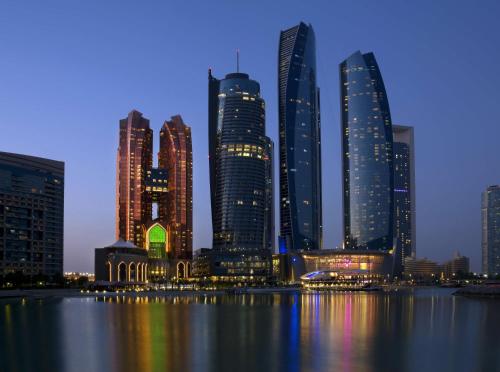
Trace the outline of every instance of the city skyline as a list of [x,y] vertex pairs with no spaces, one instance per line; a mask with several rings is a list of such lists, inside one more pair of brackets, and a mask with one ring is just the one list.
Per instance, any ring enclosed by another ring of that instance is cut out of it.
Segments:
[[[263,85],[263,96],[267,103],[268,135],[277,143],[276,55],[279,32],[303,20],[313,24],[317,35],[322,93],[323,153],[323,188],[328,190],[324,198],[324,248],[337,246],[341,241],[339,117],[338,112],[337,74],[334,68],[346,56],[358,49],[375,51],[379,61],[391,104],[394,122],[410,123],[416,129],[417,163],[418,256],[444,260],[456,249],[471,257],[474,271],[480,270],[480,194],[488,185],[500,183],[492,159],[499,158],[492,139],[499,132],[490,117],[496,94],[492,87],[498,78],[482,71],[466,76],[460,76],[460,71],[471,70],[477,57],[491,52],[493,28],[489,15],[494,11],[479,10],[472,16],[478,26],[474,39],[463,34],[460,43],[442,46],[440,55],[411,52],[416,44],[420,49],[451,37],[449,32],[460,30],[458,25],[438,5],[433,14],[418,9],[411,24],[404,25],[405,11],[397,5],[394,10],[403,19],[394,21],[403,35],[393,37],[386,27],[363,39],[357,32],[346,40],[320,14],[312,12],[290,12],[280,18],[265,18],[256,43],[239,31],[227,36],[221,31],[214,33],[226,41],[213,52],[222,56],[217,60],[203,48],[191,52],[200,57],[196,62],[186,62],[186,66],[165,60],[143,64],[135,57],[123,62],[109,78],[102,76],[115,68],[115,60],[105,51],[100,68],[70,45],[69,56],[58,62],[50,55],[51,45],[47,44],[35,67],[31,52],[17,48],[18,35],[8,39],[6,58],[0,63],[1,75],[8,88],[0,97],[6,109],[2,123],[1,150],[61,160],[67,163],[66,270],[88,271],[92,266],[92,248],[112,243],[114,194],[113,159],[116,148],[116,121],[132,108],[137,108],[155,123],[162,123],[164,118],[179,113],[193,126],[195,182],[195,249],[210,246],[208,191],[208,169],[206,139],[206,68],[211,65],[218,76],[235,69],[231,59],[236,46],[242,50],[242,68]],[[155,41],[138,47],[152,56],[168,54],[168,46],[160,41],[167,37],[160,32]],[[425,20],[431,23],[434,41],[427,32],[417,33],[412,41],[402,40],[412,28]],[[55,75],[58,63],[68,62],[68,69],[57,70],[61,78],[43,98],[40,87],[47,86],[47,78]],[[142,74],[151,91],[114,93],[129,84],[137,85]],[[83,25],[67,14],[65,22],[74,21],[77,38],[83,38],[82,50],[92,52],[88,38],[82,35]],[[479,102],[461,86],[478,82],[485,91]],[[186,89],[176,80],[174,68],[178,68],[184,78],[193,71],[193,78],[187,83],[195,89]],[[23,76],[11,75],[13,56],[18,54],[25,57],[16,59],[24,70]],[[41,27],[40,33],[59,45],[53,29]],[[477,130],[464,136],[453,129],[457,127],[467,131],[466,123],[475,123]],[[78,66],[80,75],[90,78],[88,84],[69,74]],[[463,106],[482,107],[477,117],[471,116]],[[185,36],[174,32],[180,43],[192,41],[190,32]],[[121,41],[122,37],[106,31],[103,39]],[[97,16],[97,29],[103,29],[106,12]],[[432,22],[444,16],[449,31]],[[92,122],[81,119],[90,109],[95,111]],[[93,87],[98,75],[101,90],[92,97]],[[153,27],[142,31],[140,39],[160,29]],[[449,61],[459,49],[464,51],[451,67]],[[40,141],[39,127],[43,124],[45,129],[44,141]],[[466,6],[457,6],[462,18],[467,12]],[[437,201],[444,201],[449,208],[436,208]],[[23,125],[27,130],[20,137],[18,131]],[[23,26],[5,22],[15,30]],[[368,12],[362,12],[362,17],[368,20]],[[257,15],[251,14],[248,18],[255,21]],[[34,23],[45,25],[45,19]],[[173,93],[164,92],[166,85]],[[142,10],[152,16],[151,9]],[[477,167],[481,159],[486,165]],[[13,9],[22,14],[25,10]]]

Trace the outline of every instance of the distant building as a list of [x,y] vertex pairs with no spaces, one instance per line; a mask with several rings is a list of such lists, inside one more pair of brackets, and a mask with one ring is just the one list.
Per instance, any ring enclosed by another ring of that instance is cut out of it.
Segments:
[[265,173],[266,175],[265,208],[265,245],[273,254],[275,251],[275,226],[274,189],[274,142],[269,138],[267,138],[265,163],[266,167]]
[[394,184],[393,139],[392,125],[388,99],[381,73],[373,53],[362,54],[359,51],[353,54],[340,64],[341,116],[343,183],[344,248],[349,249],[376,250],[388,251],[394,249]]
[[64,213],[64,162],[24,155],[0,152],[0,275],[18,272],[31,276],[39,274],[55,277],[63,277],[63,235]]
[[443,266],[443,270],[445,278],[451,278],[465,274],[469,274],[470,270],[469,261],[470,263],[469,257],[461,256],[457,251],[454,256],[451,260],[446,262]]
[[191,128],[184,123],[181,117],[178,115],[165,122],[160,132],[160,150],[158,156],[160,168],[166,169],[168,174],[168,188],[169,192],[165,195],[166,203],[160,203],[159,208],[165,209],[159,212],[161,216],[165,216],[170,228],[170,245],[173,251],[173,257],[192,259],[193,222],[193,166],[192,149]]
[[442,266],[437,263],[426,258],[418,259],[414,257],[405,257],[404,262],[404,270],[403,274],[404,278],[408,280],[427,281],[437,279],[440,277],[442,270]]
[[394,186],[395,220],[395,232],[397,240],[398,256],[403,264],[405,257],[409,257],[416,254],[416,214],[415,181],[414,128],[407,126],[393,125],[393,142]]
[[321,160],[320,105],[320,96],[317,80],[315,36],[312,26],[301,23],[280,33],[278,69],[279,109],[280,195],[280,232],[281,250],[311,250],[322,249],[322,205]]
[[[184,124],[180,116],[175,116],[164,124],[160,134],[159,167],[153,169],[153,133],[149,126],[149,120],[144,118],[140,112],[133,110],[126,119],[120,120],[119,146],[117,156],[117,191],[116,238],[132,242],[138,247],[146,249],[150,258],[155,260],[176,259],[189,259],[192,255],[192,153],[190,128]],[[157,216],[153,216],[153,204],[157,204]]]
[[483,273],[491,275],[500,275],[500,185],[489,186],[483,193],[482,197],[482,269]]
[[94,282],[95,280],[95,275],[94,273],[82,272],[64,272],[64,278],[68,281],[76,281],[81,280],[90,282]]

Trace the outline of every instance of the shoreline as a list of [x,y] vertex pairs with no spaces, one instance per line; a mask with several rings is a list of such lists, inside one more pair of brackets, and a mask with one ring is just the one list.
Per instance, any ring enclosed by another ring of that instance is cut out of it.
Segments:
[[[191,290],[187,289],[181,290],[163,290],[141,291],[89,291],[78,289],[56,288],[58,289],[14,289],[0,290],[0,300],[17,299],[45,299],[53,297],[58,298],[112,297],[124,296],[131,297],[164,297],[187,296],[235,295],[254,294],[319,294],[348,293],[395,293],[417,289],[439,289],[448,290],[450,289],[437,286],[406,286],[402,287],[390,287],[377,291],[340,291],[309,290],[302,288],[276,287],[278,288],[248,288],[236,289],[235,291],[223,289],[209,290]],[[454,292],[452,294],[462,295],[463,294]]]
[[500,299],[500,285],[494,286],[470,286],[459,289],[452,294],[458,296],[469,298],[495,299]]

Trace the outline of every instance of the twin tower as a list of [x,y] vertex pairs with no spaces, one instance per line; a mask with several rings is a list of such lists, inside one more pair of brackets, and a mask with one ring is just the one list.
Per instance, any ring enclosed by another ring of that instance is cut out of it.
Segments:
[[155,259],[171,258],[176,259],[192,259],[192,152],[191,129],[185,124],[180,116],[175,116],[165,122],[160,131],[160,143],[158,155],[158,167],[153,167],[153,132],[150,128],[149,122],[140,112],[133,110],[126,119],[120,120],[119,146],[117,155],[116,232],[117,238],[133,242],[136,246],[147,249],[149,257]]

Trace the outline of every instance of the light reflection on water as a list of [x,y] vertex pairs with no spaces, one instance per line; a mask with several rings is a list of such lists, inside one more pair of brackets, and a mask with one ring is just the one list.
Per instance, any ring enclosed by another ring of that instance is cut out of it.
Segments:
[[500,371],[500,301],[469,299],[451,296],[448,289],[424,289],[406,293],[263,294],[155,297],[55,298],[40,300],[0,300],[0,371],[234,371],[434,371]]

